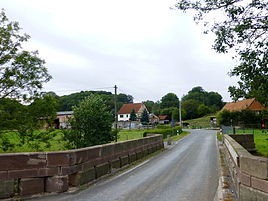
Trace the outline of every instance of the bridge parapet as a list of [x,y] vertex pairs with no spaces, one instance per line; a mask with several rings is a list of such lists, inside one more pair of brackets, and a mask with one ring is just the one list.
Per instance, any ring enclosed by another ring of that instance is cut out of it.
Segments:
[[125,166],[143,157],[164,147],[162,135],[154,135],[148,137],[120,142],[107,144],[72,150],[65,151],[49,152],[14,153],[0,154],[0,198],[7,198],[15,196],[26,196],[48,192],[60,193],[66,191],[71,187],[79,186],[90,182]]
[[[261,201],[268,200],[268,158],[261,157],[255,156],[250,153],[234,139],[228,135],[224,135],[224,148],[225,158],[227,162],[236,190],[239,200],[244,201]],[[250,144],[248,148],[253,148]],[[243,136],[239,136],[238,138],[243,138]],[[249,136],[244,136],[247,138]]]

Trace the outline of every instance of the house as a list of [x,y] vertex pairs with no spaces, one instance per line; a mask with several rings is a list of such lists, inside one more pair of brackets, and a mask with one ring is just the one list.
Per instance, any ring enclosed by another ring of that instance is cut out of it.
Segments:
[[55,124],[55,128],[57,129],[64,128],[62,129],[67,129],[71,128],[70,126],[69,119],[72,118],[73,118],[73,111],[65,111],[61,112],[57,112],[57,116],[54,122]]
[[162,125],[169,124],[169,119],[167,115],[161,115],[163,116],[159,116],[159,124]]
[[159,123],[159,117],[152,113],[150,114],[149,115],[149,122],[153,125],[155,125]]
[[235,102],[231,102],[226,104],[222,109],[223,110],[221,111],[226,110],[230,112],[234,112],[238,111],[247,110],[256,111],[254,112],[258,113],[265,110],[267,109],[259,102],[254,98],[250,98],[252,99],[246,99],[241,101]]
[[130,115],[133,109],[135,111],[137,119],[137,121],[139,121],[141,117],[144,110],[147,110],[148,114],[149,114],[149,113],[146,107],[143,103],[134,103],[130,104],[124,104],[120,109],[118,112],[118,121],[129,121],[130,119]]

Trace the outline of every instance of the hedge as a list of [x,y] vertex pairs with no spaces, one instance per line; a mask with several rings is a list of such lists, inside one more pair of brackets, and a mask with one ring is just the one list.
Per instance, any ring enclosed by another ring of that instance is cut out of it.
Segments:
[[171,127],[167,128],[166,126],[166,129],[156,129],[145,131],[143,135],[145,137],[150,134],[161,134],[163,135],[163,139],[167,138],[168,135],[173,136],[178,135],[176,134],[181,134],[182,132],[182,127],[180,126],[176,126],[172,128]]

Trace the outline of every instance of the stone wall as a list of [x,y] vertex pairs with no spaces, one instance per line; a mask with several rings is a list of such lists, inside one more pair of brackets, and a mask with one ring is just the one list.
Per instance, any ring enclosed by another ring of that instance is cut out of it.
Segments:
[[264,201],[268,200],[268,158],[258,157],[251,154],[243,147],[231,137],[228,135],[224,135],[224,149],[226,161],[229,167],[230,172],[235,186],[238,197],[240,201]]
[[0,154],[0,198],[6,198],[16,196],[27,196],[47,192],[54,192],[58,193],[66,191],[73,186],[80,186],[112,172],[117,169],[121,168],[141,158],[162,148],[163,148],[163,144],[162,135],[155,135],[139,139],[89,147],[80,149],[55,152],[42,152],[22,153]]
[[255,146],[254,139],[254,135],[252,134],[232,134],[228,136],[232,137],[236,142],[237,142],[244,148],[248,151],[250,152],[254,152],[256,151]]

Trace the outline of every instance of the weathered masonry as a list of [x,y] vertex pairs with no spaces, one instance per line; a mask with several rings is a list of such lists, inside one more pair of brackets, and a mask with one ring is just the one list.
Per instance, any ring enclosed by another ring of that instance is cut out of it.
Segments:
[[13,154],[0,154],[0,198],[6,198],[14,196],[25,196],[47,192],[54,192],[58,193],[66,191],[72,186],[77,186],[85,184],[124,166],[149,154],[163,148],[163,144],[162,135],[155,135],[139,139],[90,147],[79,149],[66,151],[52,152],[15,153]]
[[252,150],[255,148],[252,144],[253,136],[247,135],[237,135],[232,137],[228,135],[224,135],[224,151],[226,160],[228,164],[229,168],[236,190],[238,197],[240,201],[264,201],[268,200],[268,158],[254,156],[246,150]]

